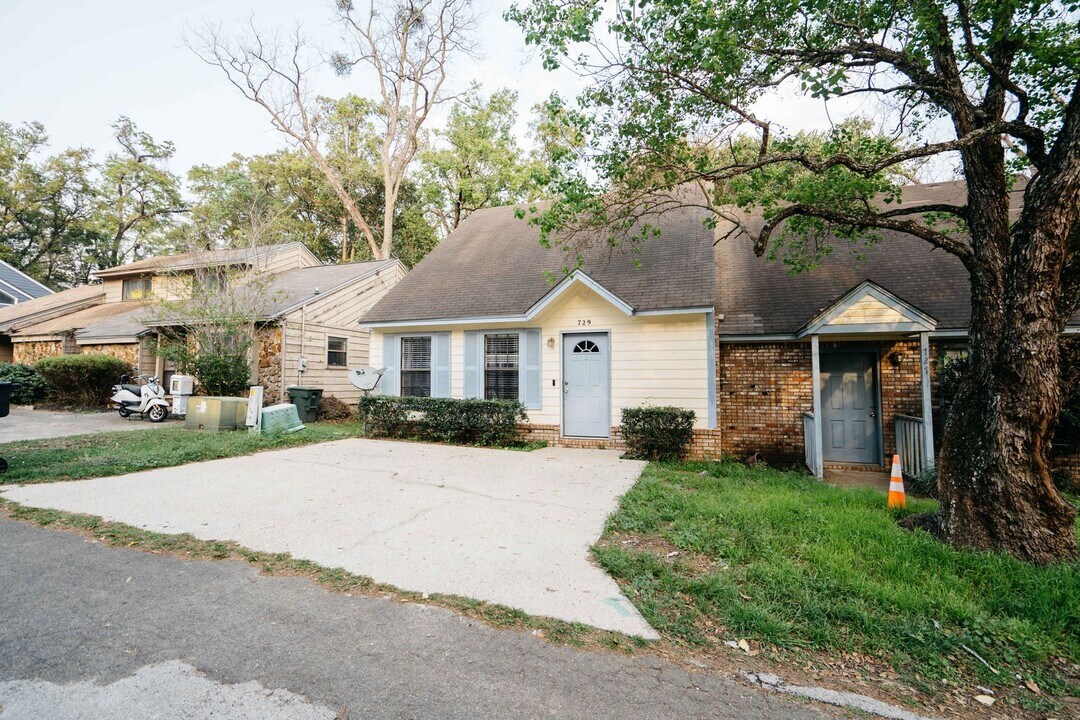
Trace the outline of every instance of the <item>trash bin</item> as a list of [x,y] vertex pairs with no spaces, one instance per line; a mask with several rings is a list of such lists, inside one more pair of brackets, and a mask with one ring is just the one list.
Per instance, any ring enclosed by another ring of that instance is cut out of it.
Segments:
[[318,408],[323,392],[322,388],[295,386],[289,386],[287,390],[290,402],[296,406],[301,423],[316,422]]
[[0,381],[0,417],[5,417],[9,415],[10,401],[12,391],[20,387],[20,383],[8,381]]

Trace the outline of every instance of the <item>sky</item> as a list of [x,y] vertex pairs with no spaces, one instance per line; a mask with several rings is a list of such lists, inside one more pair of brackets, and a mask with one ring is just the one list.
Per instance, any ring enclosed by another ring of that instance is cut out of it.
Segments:
[[[185,29],[211,22],[229,29],[252,18],[260,28],[287,31],[298,22],[306,33],[326,45],[334,45],[340,34],[330,21],[331,0],[185,0],[179,3],[156,0],[105,0],[93,3],[82,0],[0,0],[0,67],[7,69],[0,91],[0,121],[16,124],[33,120],[44,123],[54,150],[71,146],[89,147],[102,154],[112,149],[111,124],[124,114],[156,139],[173,141],[177,150],[171,169],[182,175],[194,164],[224,164],[234,153],[249,154],[269,152],[287,145],[284,138],[271,128],[263,110],[241,97],[225,80],[219,70],[203,63],[183,42]],[[544,71],[537,55],[526,48],[521,30],[501,18],[512,0],[477,0],[482,20],[477,34],[479,58],[459,62],[454,75],[458,87],[481,81],[485,93],[507,86],[519,91],[519,134],[524,141],[530,108],[554,90],[573,96],[579,84],[569,73]],[[764,99],[760,109],[789,130],[826,128],[829,120],[819,103],[787,94]],[[364,77],[338,78],[328,69],[318,74],[315,89],[323,95],[370,94]]]

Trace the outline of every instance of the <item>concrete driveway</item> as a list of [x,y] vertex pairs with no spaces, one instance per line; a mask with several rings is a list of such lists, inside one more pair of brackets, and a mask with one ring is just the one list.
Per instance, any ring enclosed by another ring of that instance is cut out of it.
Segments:
[[0,419],[0,443],[23,440],[42,439],[120,430],[133,430],[166,426],[170,423],[151,423],[147,420],[121,418],[115,411],[105,412],[79,412],[35,410],[28,406],[11,406],[9,416]]
[[509,605],[532,613],[650,638],[658,637],[609,577],[589,560],[589,546],[601,535],[605,519],[642,470],[644,463],[619,459],[618,452],[553,448],[524,452],[355,439],[106,478],[11,488],[2,492],[6,498],[26,505],[93,514],[159,532],[189,533],[201,539],[232,540],[255,550],[284,552],[330,567],[340,567],[407,590],[456,594]]

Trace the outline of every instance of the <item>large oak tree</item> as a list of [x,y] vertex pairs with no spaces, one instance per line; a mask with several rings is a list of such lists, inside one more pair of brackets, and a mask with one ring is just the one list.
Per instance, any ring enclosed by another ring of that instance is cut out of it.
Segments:
[[[808,253],[829,252],[821,237],[866,238],[883,229],[907,232],[960,259],[971,279],[970,368],[949,417],[938,466],[943,530],[956,546],[1001,550],[1040,563],[1076,555],[1075,512],[1052,483],[1047,460],[1059,405],[1059,340],[1080,302],[1080,29],[1076,4],[1042,0],[724,0],[643,0],[612,5],[595,0],[533,0],[509,12],[543,53],[548,67],[567,67],[587,78],[577,119],[587,138],[576,166],[559,180],[560,201],[538,220],[547,234],[589,224],[626,230],[650,203],[679,201],[669,190],[688,181],[725,190],[741,180],[755,191],[739,194],[742,204],[765,214],[766,223],[754,231],[759,254],[779,239]],[[894,142],[854,141],[845,135],[809,144],[787,137],[762,109],[762,96],[780,89],[827,101],[856,95],[894,135]],[[956,163],[966,183],[966,200],[914,208],[889,206],[896,195],[896,169],[914,161]],[[1023,205],[1010,207],[1010,191],[1021,175]],[[754,152],[741,152],[747,134],[754,138]]]

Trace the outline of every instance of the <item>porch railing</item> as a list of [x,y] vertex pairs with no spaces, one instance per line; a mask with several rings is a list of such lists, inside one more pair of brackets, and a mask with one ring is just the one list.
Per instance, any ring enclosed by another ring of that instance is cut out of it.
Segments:
[[904,473],[911,476],[917,475],[923,471],[925,467],[923,419],[904,415],[895,415],[895,429],[897,453],[900,457],[901,465]]
[[813,439],[814,435],[814,415],[811,413],[802,413],[803,424],[805,457],[806,464],[812,473],[816,472],[816,469],[818,465],[816,455],[816,444]]

